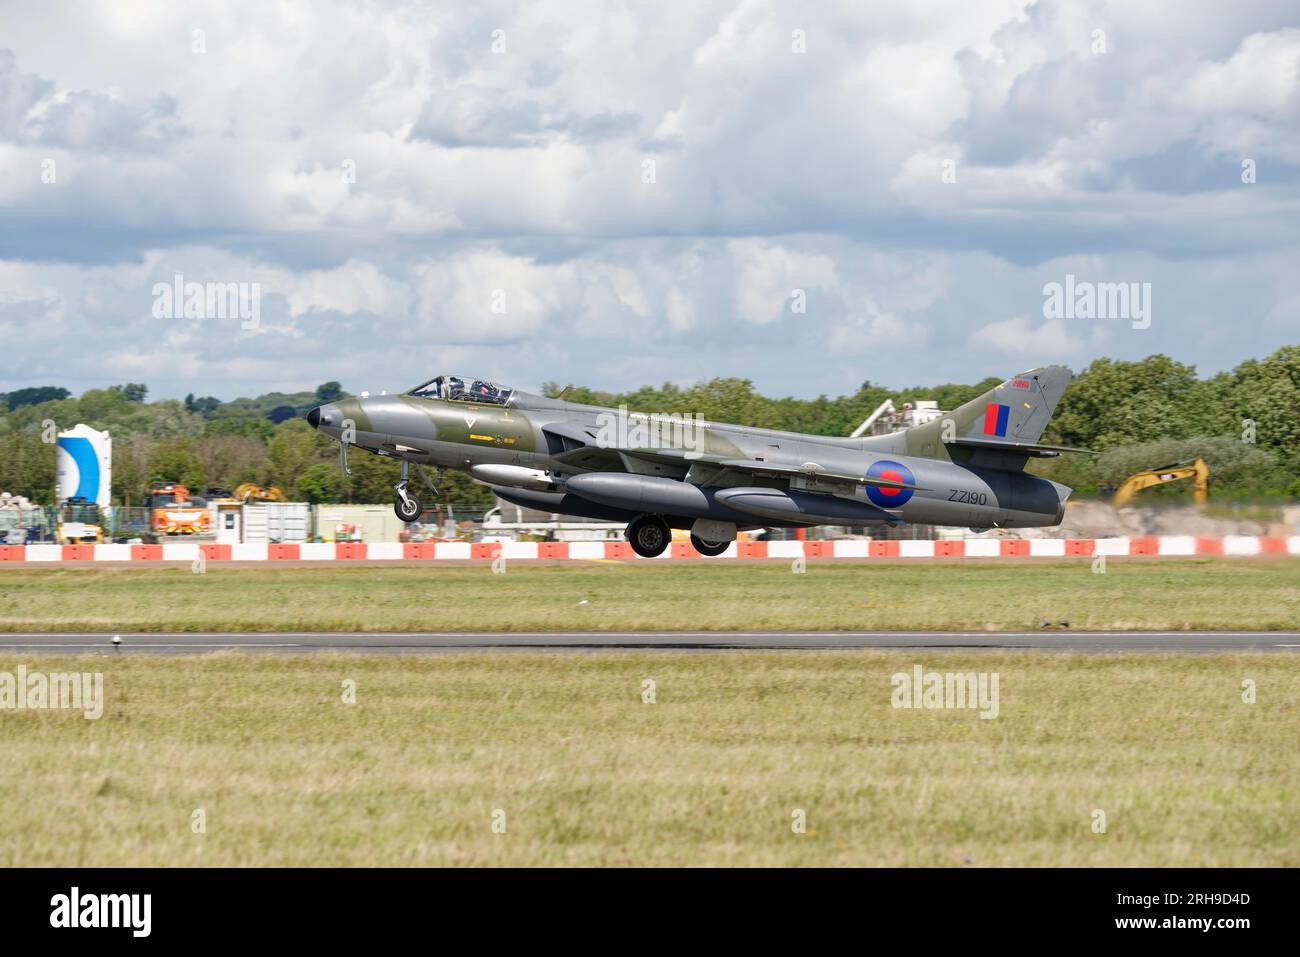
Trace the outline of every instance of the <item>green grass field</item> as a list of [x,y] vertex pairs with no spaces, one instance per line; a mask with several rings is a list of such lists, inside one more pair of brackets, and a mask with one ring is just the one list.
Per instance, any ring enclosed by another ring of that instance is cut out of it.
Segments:
[[[7,771],[0,779],[0,866],[69,865],[1106,865],[1300,865],[1300,670],[1287,655],[1076,655],[749,652],[707,655],[622,653],[411,656],[264,656],[22,658],[4,654],[0,669],[103,670],[107,708],[98,722],[67,711],[0,711],[0,742]],[[891,675],[918,664],[937,671],[998,671],[1001,713],[989,721],[968,710],[908,710],[891,708]],[[1242,703],[1244,679],[1256,682],[1257,703]],[[793,811],[806,812],[806,834],[792,833]],[[356,682],[356,704],[342,702],[343,681]],[[642,703],[645,679],[654,680],[656,703]],[[504,812],[505,834],[491,830],[497,810]],[[1093,832],[1096,810],[1105,813],[1105,833]],[[204,812],[204,833],[192,829],[196,810]]]
[[809,562],[803,575],[782,563],[627,563],[509,564],[504,574],[493,574],[487,563],[471,565],[257,566],[224,567],[212,562],[198,575],[186,565],[157,568],[0,568],[0,631],[290,630],[584,630],[867,629],[980,630],[1037,628],[1042,618],[1066,619],[1077,629],[1300,629],[1300,560],[1110,560],[1104,574],[1093,574],[1090,559],[1056,562],[937,564]]
[[[1100,655],[884,652],[580,653],[576,654],[90,656],[73,659],[0,652],[0,670],[103,670],[108,707],[98,722],[67,711],[0,711],[0,740],[9,773],[0,778],[0,865],[642,864],[647,865],[1300,865],[1300,671],[1291,655]],[[782,564],[514,564],[497,576],[485,565],[248,566],[227,568],[0,568],[0,630],[856,629],[1020,629],[1068,616],[1074,628],[1300,628],[1300,566],[1289,560],[1112,561],[1100,576],[1083,560],[1042,564],[809,564],[803,575]],[[931,670],[999,672],[999,717],[984,721],[974,711],[893,709],[889,676],[919,664]],[[791,832],[794,811],[806,812],[806,834]],[[356,682],[356,704],[342,701],[344,681]],[[1241,701],[1245,679],[1256,684],[1257,702]],[[656,703],[642,703],[646,679],[655,682]],[[504,811],[505,833],[493,833],[493,812]],[[1095,811],[1105,812],[1106,833],[1093,833]],[[201,808],[206,831],[191,829]]]

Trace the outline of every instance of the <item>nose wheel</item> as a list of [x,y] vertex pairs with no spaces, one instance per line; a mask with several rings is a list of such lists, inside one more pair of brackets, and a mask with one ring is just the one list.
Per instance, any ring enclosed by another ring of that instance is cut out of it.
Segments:
[[415,523],[421,515],[423,510],[421,502],[407,491],[409,476],[409,464],[404,459],[401,464],[401,480],[395,485],[396,499],[394,505],[394,511],[398,518],[405,523]]
[[399,486],[397,490],[398,496],[394,504],[394,512],[400,520],[406,523],[415,523],[423,511],[421,502],[413,496],[406,492],[404,487]]
[[632,521],[626,529],[626,537],[634,552],[641,557],[653,558],[663,553],[671,542],[671,532],[666,523],[659,516],[642,515]]

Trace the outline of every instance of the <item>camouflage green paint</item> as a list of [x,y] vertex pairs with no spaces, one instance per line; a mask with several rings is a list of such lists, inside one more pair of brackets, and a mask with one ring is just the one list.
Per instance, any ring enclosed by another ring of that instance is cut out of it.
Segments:
[[460,444],[475,448],[497,448],[530,453],[536,451],[535,429],[527,416],[518,409],[496,405],[408,396],[400,397],[409,407],[419,410],[436,427],[437,441]]

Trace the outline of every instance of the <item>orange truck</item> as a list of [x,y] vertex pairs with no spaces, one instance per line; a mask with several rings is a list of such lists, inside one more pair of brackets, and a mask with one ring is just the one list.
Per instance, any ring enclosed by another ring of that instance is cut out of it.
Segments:
[[175,483],[156,483],[151,486],[149,495],[150,521],[152,531],[158,535],[180,535],[203,534],[210,532],[210,514],[205,501],[192,496],[186,486]]

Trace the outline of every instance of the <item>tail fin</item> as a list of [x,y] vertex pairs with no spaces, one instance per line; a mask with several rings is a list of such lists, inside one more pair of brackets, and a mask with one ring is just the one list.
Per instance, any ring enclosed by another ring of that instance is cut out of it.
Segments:
[[963,405],[946,417],[954,422],[956,438],[1036,445],[1044,432],[1061,397],[1073,374],[1064,366],[1048,366],[1019,373],[978,398]]
[[1073,374],[1064,366],[1047,366],[1017,374],[975,399],[928,423],[887,436],[877,436],[861,441],[864,449],[885,450],[931,458],[950,459],[1001,468],[1020,469],[1029,456],[1053,456],[1065,451],[1086,451],[1037,444]]

